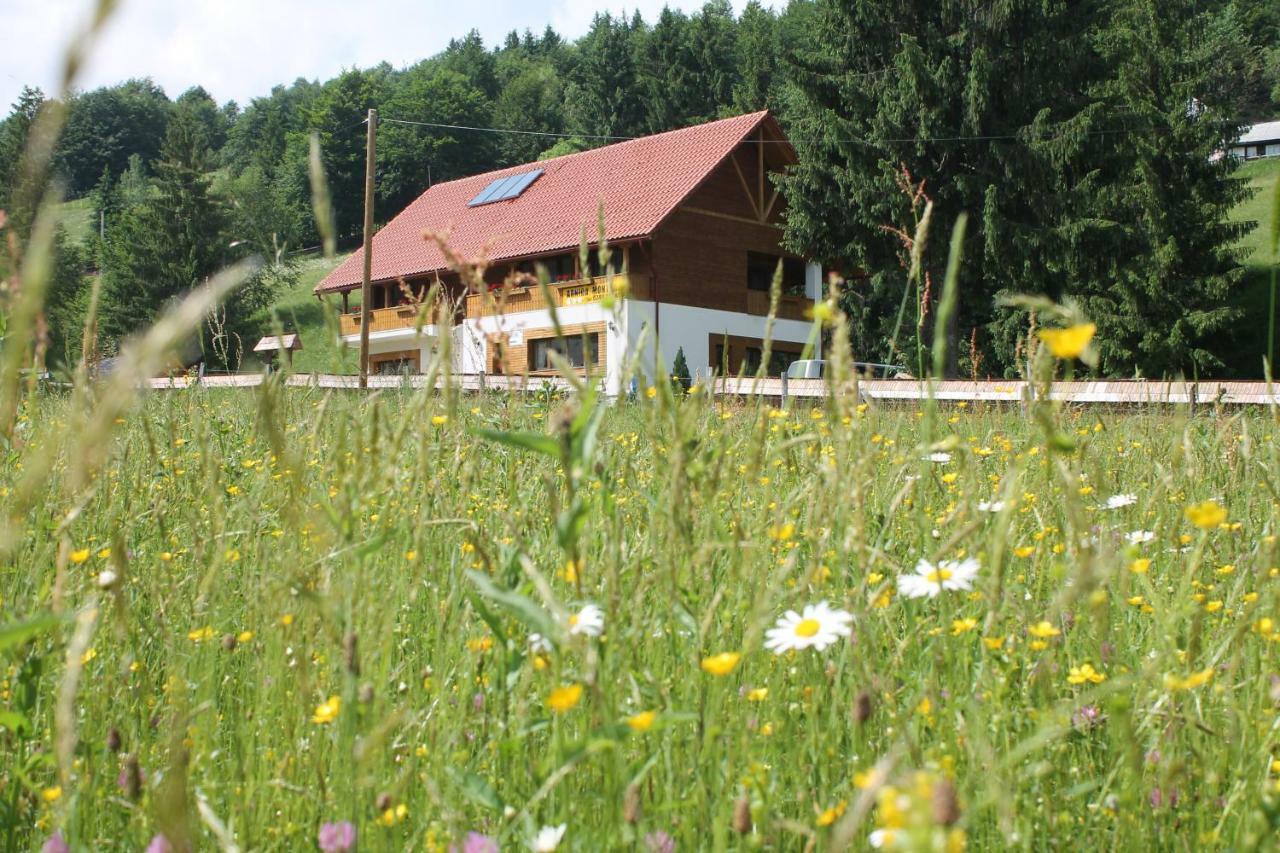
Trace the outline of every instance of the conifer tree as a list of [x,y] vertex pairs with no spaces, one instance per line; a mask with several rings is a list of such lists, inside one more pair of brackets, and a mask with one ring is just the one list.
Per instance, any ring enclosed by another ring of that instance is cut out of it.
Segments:
[[[1099,339],[1116,342],[1102,360],[1107,372],[1157,375],[1214,363],[1204,340],[1228,321],[1229,263],[1224,253],[1235,231],[1220,223],[1237,191],[1210,157],[1232,130],[1209,102],[1214,82],[1196,71],[1212,65],[1208,52],[1227,54],[1227,37],[1210,16],[1194,14],[1192,1],[1167,4],[1146,0],[1018,0],[985,6],[979,15],[963,0],[898,4],[856,0],[822,3],[807,17],[804,49],[788,54],[792,81],[784,92],[784,111],[801,163],[783,185],[789,201],[788,240],[792,247],[865,274],[846,295],[863,357],[895,361],[919,351],[912,339],[918,327],[931,340],[932,299],[940,293],[951,227],[962,211],[970,215],[955,323],[948,331],[953,374],[959,338],[975,335],[984,363],[1011,372],[1027,317],[998,305],[1005,294],[1036,293],[1087,300],[1100,327]],[[934,202],[931,238],[922,253],[924,287],[917,293],[906,288],[907,245],[926,197]],[[908,320],[900,327],[897,352],[886,351],[905,298]]]
[[122,336],[152,322],[169,301],[203,282],[226,258],[225,214],[221,203],[209,194],[204,155],[208,145],[197,121],[190,114],[178,113],[170,124],[155,171],[154,190],[148,197],[124,210],[105,242],[103,257],[104,291],[102,329],[109,336]]

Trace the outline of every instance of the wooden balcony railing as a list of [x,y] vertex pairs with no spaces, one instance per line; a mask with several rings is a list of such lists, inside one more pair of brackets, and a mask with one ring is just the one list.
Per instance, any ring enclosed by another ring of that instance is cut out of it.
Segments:
[[[389,308],[373,309],[370,313],[369,331],[374,332],[415,327],[418,310],[416,306],[397,306]],[[357,306],[356,312],[340,315],[340,333],[344,336],[356,335],[360,334],[361,315]]]
[[546,299],[541,288],[536,286],[516,289],[506,292],[495,290],[491,295],[475,294],[467,296],[466,317],[473,318],[540,310],[545,309],[551,304],[557,308],[598,303],[609,294],[611,285],[615,294],[629,298],[645,300],[649,298],[649,282],[647,277],[616,274],[611,280],[601,277],[589,280],[560,283],[549,286],[550,303]]
[[[781,295],[776,315],[778,319],[800,320],[811,320],[813,301],[803,296],[789,295]],[[770,294],[764,291],[748,290],[747,295],[747,314],[759,316],[768,316],[770,303]]]

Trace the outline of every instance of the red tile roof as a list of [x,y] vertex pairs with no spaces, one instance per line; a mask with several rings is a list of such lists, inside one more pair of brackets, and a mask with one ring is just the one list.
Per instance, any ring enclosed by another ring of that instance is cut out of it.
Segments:
[[[374,236],[372,281],[383,281],[447,269],[447,262],[434,242],[423,239],[423,232],[450,230],[449,245],[460,257],[473,258],[483,254],[492,262],[578,248],[584,226],[590,241],[596,241],[598,205],[603,200],[607,238],[612,242],[647,236],[747,137],[770,117],[763,111],[627,141],[539,162],[433,185]],[[466,204],[495,179],[536,167],[546,170],[520,197],[470,208]],[[358,249],[316,286],[315,293],[332,292],[361,284],[364,251]]]

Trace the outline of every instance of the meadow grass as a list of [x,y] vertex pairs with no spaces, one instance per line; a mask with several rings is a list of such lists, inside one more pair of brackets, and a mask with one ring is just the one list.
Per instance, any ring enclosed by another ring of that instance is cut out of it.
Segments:
[[[6,850],[36,849],[56,832],[75,849],[139,850],[160,834],[176,849],[313,850],[324,823],[351,822],[361,850],[528,849],[540,827],[566,825],[560,849],[913,849],[1265,849],[1280,818],[1280,763],[1273,763],[1280,684],[1277,668],[1277,427],[1271,415],[999,408],[875,409],[840,398],[791,411],[660,390],[632,401],[412,393],[327,394],[271,384],[252,392],[185,391],[151,396],[117,422],[101,469],[83,489],[77,479],[95,465],[75,441],[82,399],[29,395],[0,475],[0,495],[18,496],[33,458],[52,460],[46,487],[25,499],[0,582],[3,603],[0,796]],[[827,647],[773,654],[763,638],[781,615],[824,600],[852,615],[852,634]],[[978,560],[973,587],[912,600],[897,590],[918,560]]]

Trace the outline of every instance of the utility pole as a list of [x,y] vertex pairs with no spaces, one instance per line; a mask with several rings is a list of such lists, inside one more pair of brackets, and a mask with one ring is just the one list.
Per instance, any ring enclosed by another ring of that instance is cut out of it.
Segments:
[[367,119],[367,139],[363,236],[363,270],[361,296],[360,364],[360,389],[368,388],[369,358],[369,328],[370,322],[373,220],[375,161],[377,117],[377,109],[369,109]]

